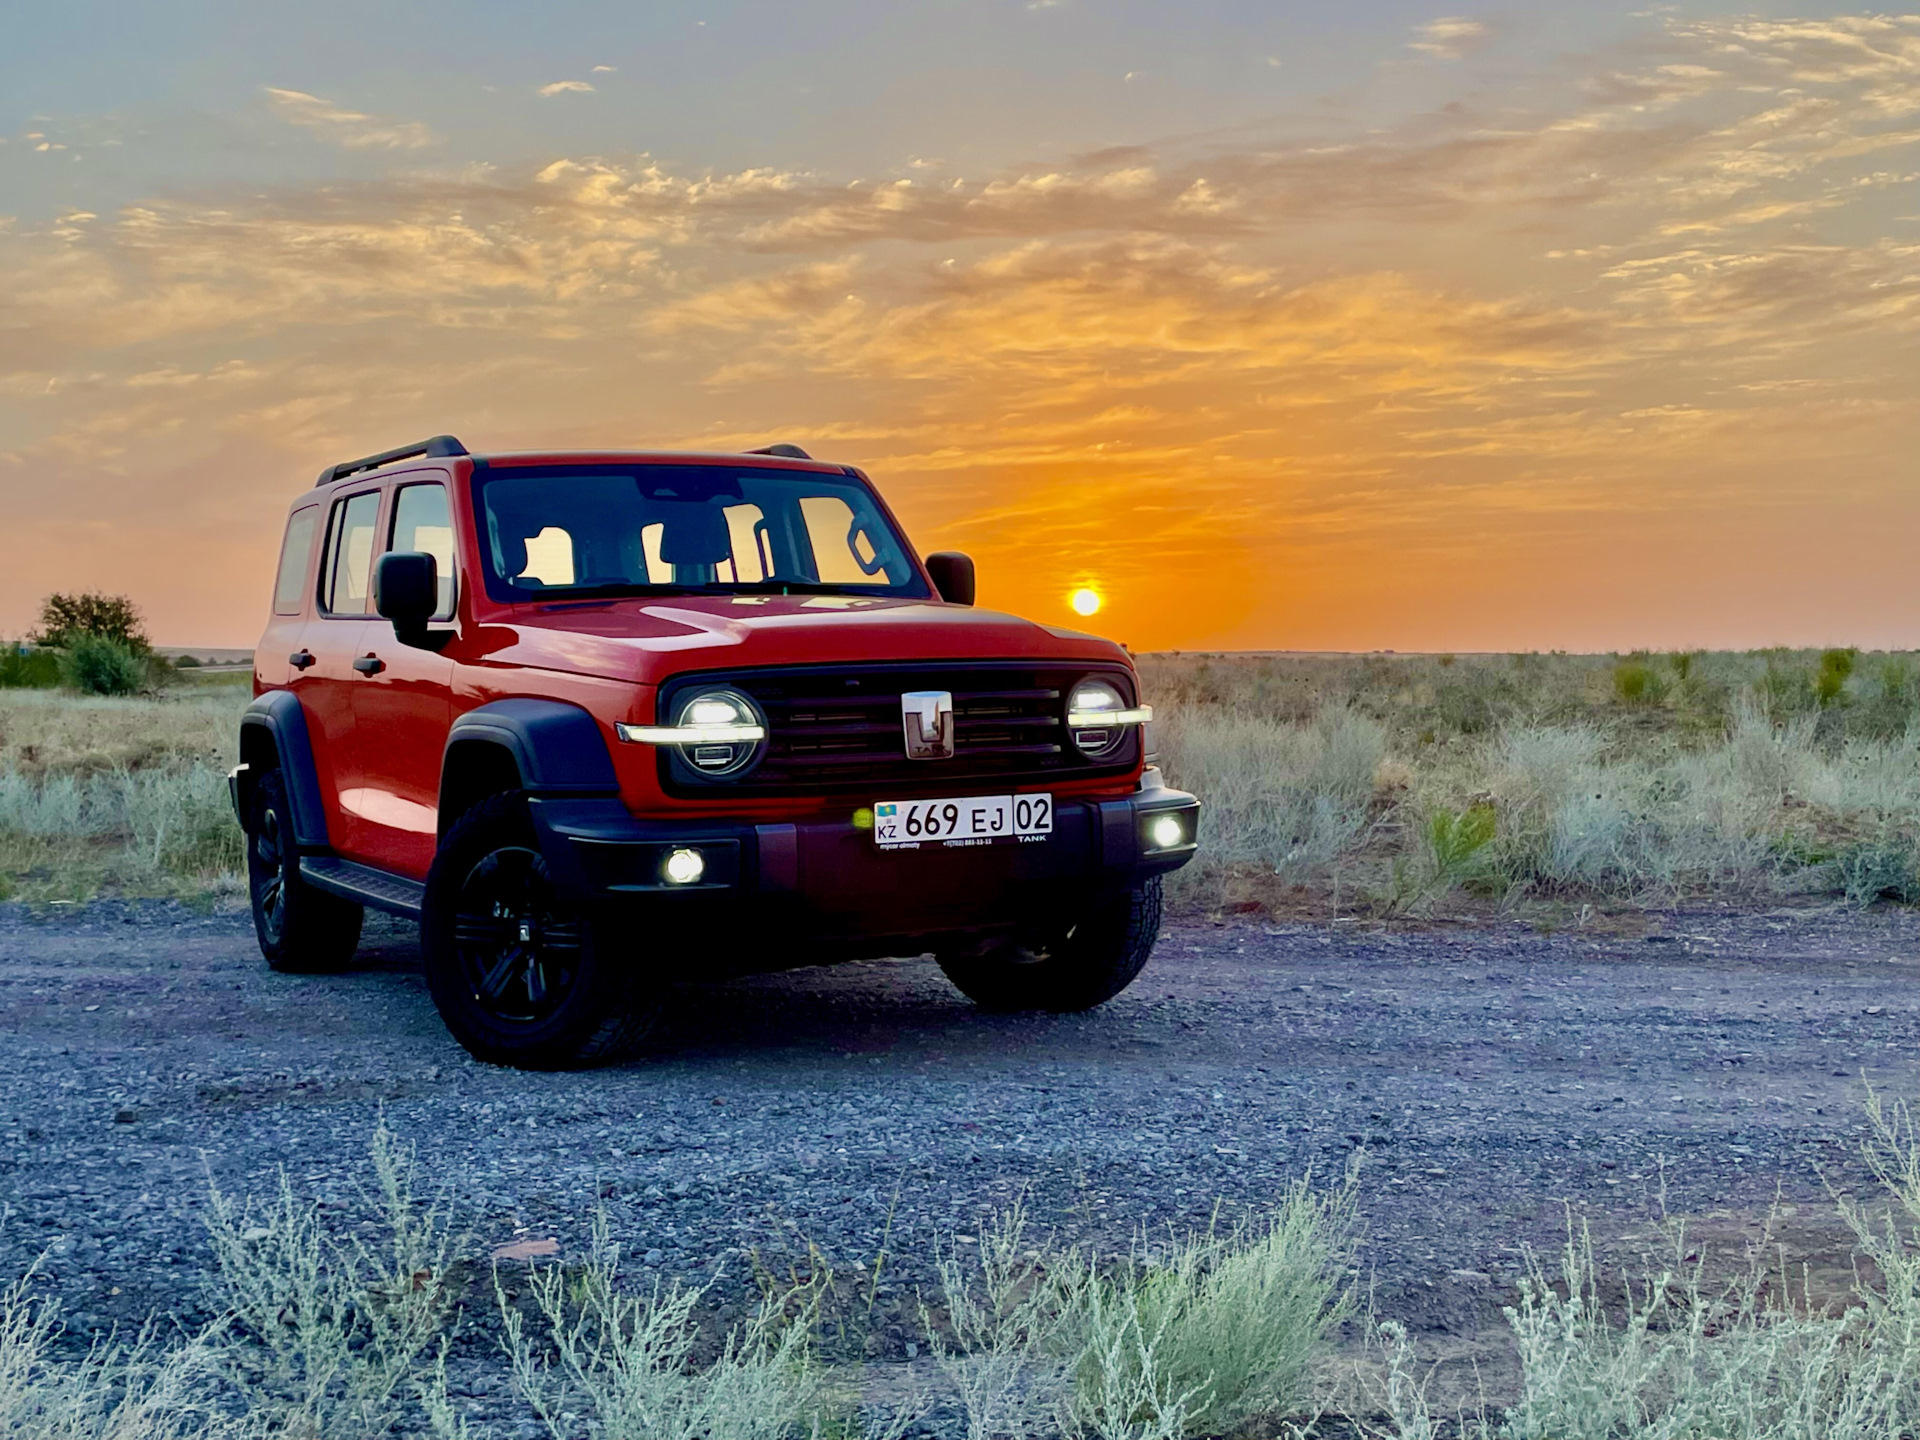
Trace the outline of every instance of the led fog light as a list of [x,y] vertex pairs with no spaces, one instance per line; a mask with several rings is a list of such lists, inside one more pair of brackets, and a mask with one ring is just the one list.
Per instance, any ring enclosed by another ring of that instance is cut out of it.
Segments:
[[1173,815],[1163,815],[1153,820],[1148,827],[1148,838],[1155,849],[1169,849],[1183,844],[1187,835],[1180,819]]
[[698,882],[704,874],[706,868],[704,859],[700,852],[693,849],[682,848],[670,851],[663,865],[663,873],[668,882],[675,885],[690,885]]

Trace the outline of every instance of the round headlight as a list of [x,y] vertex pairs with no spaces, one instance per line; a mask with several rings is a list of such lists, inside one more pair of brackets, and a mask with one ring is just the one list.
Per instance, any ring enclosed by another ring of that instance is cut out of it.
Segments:
[[[753,699],[738,690],[717,689],[693,694],[680,704],[674,720],[678,727],[765,726],[765,721]],[[765,748],[765,741],[727,741],[716,739],[681,746],[681,753],[690,765],[705,776],[724,777],[739,775],[757,763]]]
[[1075,745],[1083,754],[1093,758],[1106,756],[1119,747],[1127,734],[1123,724],[1101,725],[1095,717],[1103,713],[1117,714],[1127,708],[1125,698],[1113,684],[1099,680],[1086,680],[1075,686],[1070,697],[1069,712],[1075,721],[1071,731]]

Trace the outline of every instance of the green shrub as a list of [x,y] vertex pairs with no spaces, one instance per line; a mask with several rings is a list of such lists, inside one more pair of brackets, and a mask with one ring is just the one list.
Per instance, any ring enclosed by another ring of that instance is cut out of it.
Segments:
[[1428,815],[1423,830],[1430,870],[1436,888],[1447,888],[1468,878],[1478,866],[1481,853],[1494,838],[1497,828],[1497,813],[1491,805],[1479,804],[1457,814],[1447,810],[1437,810]]
[[182,654],[173,661],[175,668],[182,669],[199,668],[203,663],[197,658],[189,654]]
[[1910,902],[1920,897],[1920,868],[1912,841],[1901,835],[1887,835],[1848,846],[1834,861],[1841,892],[1850,903],[1862,908],[1882,899]]
[[1845,687],[1854,670],[1858,652],[1852,648],[1826,650],[1821,655],[1814,681],[1814,692],[1819,705],[1825,709],[1845,699]]
[[1654,706],[1663,703],[1668,692],[1668,682],[1645,657],[1634,656],[1616,663],[1612,676],[1612,684],[1615,697],[1622,704],[1637,706]]
[[1669,654],[1669,663],[1677,679],[1684,683],[1690,678],[1696,659],[1699,658],[1697,652],[1675,651]]
[[147,677],[147,667],[142,656],[125,643],[111,638],[82,634],[74,638],[60,658],[62,680],[69,686],[85,694],[104,695],[132,695],[142,690]]
[[0,688],[28,688],[49,689],[61,684],[59,655],[46,649],[31,649],[15,642],[0,642]]

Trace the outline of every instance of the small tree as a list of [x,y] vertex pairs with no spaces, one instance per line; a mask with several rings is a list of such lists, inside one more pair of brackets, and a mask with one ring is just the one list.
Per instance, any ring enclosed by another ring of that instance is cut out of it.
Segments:
[[42,604],[39,629],[33,638],[36,644],[61,648],[70,647],[80,636],[90,636],[115,642],[136,656],[145,656],[151,648],[138,607],[128,597],[89,592],[77,594],[56,593],[48,596]]

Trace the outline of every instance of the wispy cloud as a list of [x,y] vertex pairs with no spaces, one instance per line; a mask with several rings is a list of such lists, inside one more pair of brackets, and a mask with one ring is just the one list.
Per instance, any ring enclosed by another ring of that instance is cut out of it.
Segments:
[[570,93],[593,93],[596,89],[591,83],[581,80],[564,80],[545,85],[539,88],[537,93],[543,97],[553,97]]
[[348,149],[405,150],[423,148],[434,143],[434,135],[420,123],[394,121],[346,108],[306,92],[263,85],[263,92],[279,117]]
[[[739,444],[789,432],[882,473],[920,540],[975,545],[1003,603],[1048,606],[1061,553],[1122,578],[1146,564],[1255,613],[1322,616],[1286,634],[1221,619],[1217,639],[1358,642],[1353,616],[1388,617],[1381,586],[1433,585],[1418,613],[1442,613],[1450,576],[1491,574],[1494,536],[1517,574],[1612,523],[1693,537],[1695,568],[1743,552],[1726,535],[1783,506],[1820,503],[1835,526],[1902,482],[1920,427],[1911,369],[1920,341],[1920,237],[1900,225],[1920,140],[1920,18],[1845,16],[1817,20],[1669,19],[1639,45],[1568,61],[1571,84],[1471,98],[1358,131],[1323,122],[957,174],[957,160],[878,178],[770,166],[707,172],[640,156],[552,157],[522,167],[427,173],[403,156],[378,180],[162,199],[0,229],[0,389],[16,457],[84,479],[129,461],[186,467],[223,445],[245,456],[220,504],[255,495],[263,446],[302,460],[368,450],[390,435],[491,425],[478,443]],[[292,91],[269,92],[280,115],[347,144],[395,124]],[[1193,619],[1144,605],[1124,622],[1138,644],[1200,644]],[[1429,23],[1418,42],[1461,52],[1476,37]],[[93,494],[79,481],[35,491],[42,510]],[[1556,594],[1551,573],[1514,605],[1545,614]]]
[[1418,38],[1409,42],[1409,48],[1441,59],[1458,60],[1485,41],[1490,34],[1490,27],[1484,22],[1464,17],[1441,17],[1418,26],[1415,33]]

